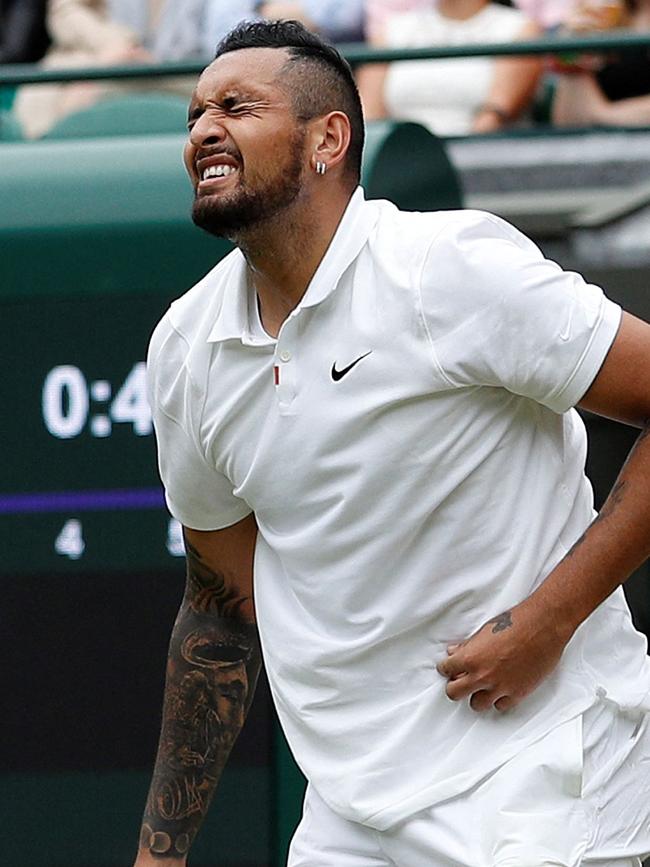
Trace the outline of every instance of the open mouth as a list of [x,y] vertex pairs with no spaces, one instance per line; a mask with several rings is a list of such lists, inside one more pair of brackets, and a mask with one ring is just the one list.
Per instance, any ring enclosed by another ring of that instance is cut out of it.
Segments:
[[239,167],[232,158],[225,156],[197,162],[198,188],[203,191],[217,189],[222,186],[227,184],[239,171]]
[[202,182],[214,179],[218,179],[227,178],[239,170],[233,166],[221,164],[210,166],[203,171],[201,179]]

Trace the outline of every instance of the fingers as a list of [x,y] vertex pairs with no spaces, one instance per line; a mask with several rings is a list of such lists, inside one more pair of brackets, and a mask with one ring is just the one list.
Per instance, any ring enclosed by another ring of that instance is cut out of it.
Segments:
[[469,699],[469,706],[476,712],[483,712],[493,708],[500,712],[507,712],[521,700],[508,694],[504,683],[499,684],[484,672],[477,671],[477,662],[468,651],[468,642],[448,645],[446,658],[438,663],[436,667],[439,674],[447,679],[446,694],[451,701],[458,701]]
[[455,678],[466,673],[464,666],[463,657],[457,652],[462,645],[450,645],[447,649],[448,657],[437,664],[437,671],[446,678]]
[[469,696],[478,689],[474,680],[466,673],[463,674],[447,683],[446,688],[446,695],[453,701],[459,701]]
[[494,704],[494,700],[492,694],[487,690],[479,690],[471,695],[469,703],[471,708],[475,711],[480,712],[488,710],[492,708]]
[[498,712],[504,712],[517,705],[517,700],[511,696],[505,695],[492,684],[476,675],[465,671],[466,664],[461,654],[454,655],[450,650],[450,655],[437,665],[437,671],[448,680],[446,687],[446,694],[451,701],[460,701],[469,697],[470,707],[477,712],[483,712],[494,707]]
[[483,689],[474,682],[471,677],[466,675],[448,683],[446,689],[447,696],[454,701],[458,701],[468,697],[471,709],[477,712],[484,712],[493,708],[499,712],[506,712],[516,705],[517,701],[513,696],[499,695],[498,691],[486,685]]
[[518,700],[512,696],[503,696],[498,699],[494,704],[495,709],[501,712],[505,712],[516,706]]

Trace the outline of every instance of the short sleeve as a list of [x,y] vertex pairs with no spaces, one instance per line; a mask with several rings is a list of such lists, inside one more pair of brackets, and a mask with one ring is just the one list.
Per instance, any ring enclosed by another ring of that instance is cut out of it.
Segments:
[[196,395],[184,362],[187,347],[165,317],[157,327],[150,342],[147,363],[147,385],[157,443],[159,472],[164,486],[167,505],[171,514],[185,526],[198,530],[216,530],[232,525],[251,512],[250,507],[240,498],[234,495],[232,483],[217,469],[211,465],[201,451],[194,429],[193,413],[197,407]]
[[621,320],[621,308],[606,298],[601,288],[587,283],[579,274],[562,270],[557,264],[547,259],[529,239],[501,219],[479,211],[458,212],[432,242],[424,263],[421,284],[422,309],[439,370],[451,386],[497,386],[532,399],[561,414],[577,404],[593,382],[616,335]]

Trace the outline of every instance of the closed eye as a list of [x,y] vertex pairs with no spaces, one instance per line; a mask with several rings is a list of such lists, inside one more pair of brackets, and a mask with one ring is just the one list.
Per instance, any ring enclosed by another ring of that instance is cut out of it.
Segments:
[[241,103],[228,107],[224,103],[224,109],[229,113],[227,114],[238,116],[246,114],[254,115],[258,114],[259,104],[253,103]]

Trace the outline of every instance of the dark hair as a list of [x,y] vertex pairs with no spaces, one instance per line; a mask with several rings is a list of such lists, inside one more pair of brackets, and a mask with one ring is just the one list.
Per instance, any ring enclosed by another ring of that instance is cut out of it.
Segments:
[[217,46],[215,59],[226,53],[249,48],[280,48],[288,50],[289,59],[282,72],[282,84],[289,90],[297,118],[306,121],[326,114],[331,111],[342,111],[349,119],[351,127],[351,139],[347,157],[347,166],[357,182],[360,177],[365,131],[362,106],[357,86],[350,65],[335,48],[307,29],[299,22],[291,20],[271,21],[240,22]]

